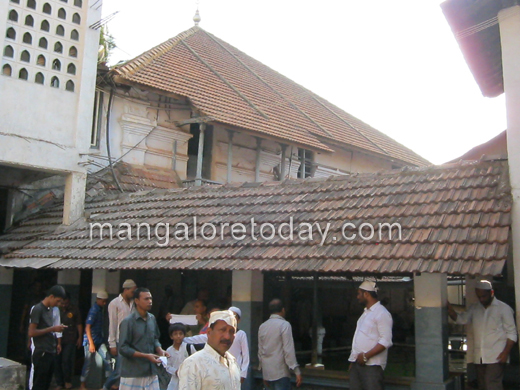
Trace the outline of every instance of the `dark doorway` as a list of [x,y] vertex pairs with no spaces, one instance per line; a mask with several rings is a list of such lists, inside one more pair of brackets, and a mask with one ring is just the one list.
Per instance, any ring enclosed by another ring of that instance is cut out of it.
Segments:
[[13,275],[12,297],[9,327],[9,336],[7,353],[7,357],[13,360],[23,363],[28,363],[24,360],[30,359],[29,351],[27,347],[28,339],[27,334],[28,330],[30,309],[45,297],[45,292],[57,282],[57,272],[53,270],[15,269]]

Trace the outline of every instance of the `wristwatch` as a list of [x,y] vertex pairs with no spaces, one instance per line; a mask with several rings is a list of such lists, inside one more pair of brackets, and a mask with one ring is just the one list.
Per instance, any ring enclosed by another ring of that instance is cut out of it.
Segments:
[[367,363],[368,360],[365,353],[363,353],[363,359],[364,363]]

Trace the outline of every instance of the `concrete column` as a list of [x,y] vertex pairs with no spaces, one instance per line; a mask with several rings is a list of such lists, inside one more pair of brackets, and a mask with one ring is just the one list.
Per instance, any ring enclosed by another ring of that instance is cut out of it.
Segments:
[[512,211],[511,241],[513,245],[513,260],[516,308],[516,322],[520,325],[520,152],[520,105],[520,6],[515,6],[502,10],[498,14],[502,52],[502,62],[507,121],[507,141],[510,181],[513,200]]
[[116,271],[112,272],[105,270],[93,270],[92,300],[92,304],[95,302],[97,293],[102,290],[106,290],[109,295],[109,301],[114,298],[119,294],[121,286],[120,275],[120,271]]
[[227,130],[228,132],[228,146],[227,167],[227,183],[230,183],[232,180],[232,173],[233,147],[233,138],[234,132],[231,130]]
[[232,271],[232,305],[241,309],[242,315],[239,328],[247,333],[250,352],[250,369],[247,380],[242,389],[253,389],[253,384],[251,372],[251,367],[258,365],[258,329],[262,322],[263,316],[262,307],[263,309],[263,284],[264,280],[263,275],[260,271]]
[[201,186],[202,182],[202,170],[203,160],[204,138],[204,133],[206,129],[206,125],[205,123],[201,123],[199,127],[200,132],[199,137],[198,150],[197,161],[196,174],[195,185],[197,186]]
[[261,149],[262,139],[258,137],[256,138],[257,142],[256,154],[255,169],[255,182],[259,182],[260,180],[260,175],[261,155]]
[[281,153],[281,158],[280,181],[281,181],[285,180],[286,172],[286,154],[288,145],[282,144],[281,143],[282,155]]
[[423,273],[414,275],[415,309],[416,379],[411,388],[415,390],[441,390],[453,388],[453,383],[448,382],[449,369],[447,348],[448,344],[448,324],[446,303],[447,299],[447,274],[439,274]]
[[0,316],[0,357],[6,357],[9,335],[9,327],[11,308],[13,277],[13,269],[8,269],[0,266],[0,298],[0,313],[2,313]]
[[66,225],[71,225],[83,216],[84,211],[86,180],[86,174],[80,173],[72,173],[67,176],[65,187],[64,201],[63,224]]
[[80,288],[81,270],[59,270],[57,278],[57,284],[62,285],[70,296],[72,301],[76,305],[78,304],[79,292]]

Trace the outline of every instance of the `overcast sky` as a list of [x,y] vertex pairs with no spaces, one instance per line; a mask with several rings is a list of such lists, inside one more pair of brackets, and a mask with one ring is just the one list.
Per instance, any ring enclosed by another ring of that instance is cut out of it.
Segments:
[[[438,164],[454,159],[473,147],[492,138],[506,128],[504,96],[491,99],[483,97],[466,64],[440,8],[441,0],[325,0],[315,1],[293,0],[200,0],[201,27],[390,136],[432,162]],[[119,48],[114,51],[111,63],[129,59],[193,26],[192,19],[197,6],[195,0],[103,0],[103,12],[105,16],[115,11],[121,11],[107,26],[114,37]]]

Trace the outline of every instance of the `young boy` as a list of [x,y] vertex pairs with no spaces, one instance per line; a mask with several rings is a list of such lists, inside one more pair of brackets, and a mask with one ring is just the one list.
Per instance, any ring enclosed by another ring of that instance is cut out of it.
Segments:
[[178,369],[187,357],[196,352],[195,345],[183,343],[187,330],[185,325],[181,323],[175,323],[169,326],[169,335],[173,342],[173,345],[167,349],[167,353],[171,356],[167,360],[167,365],[166,369],[172,376],[167,390],[177,390],[178,388],[179,380],[177,374]]

